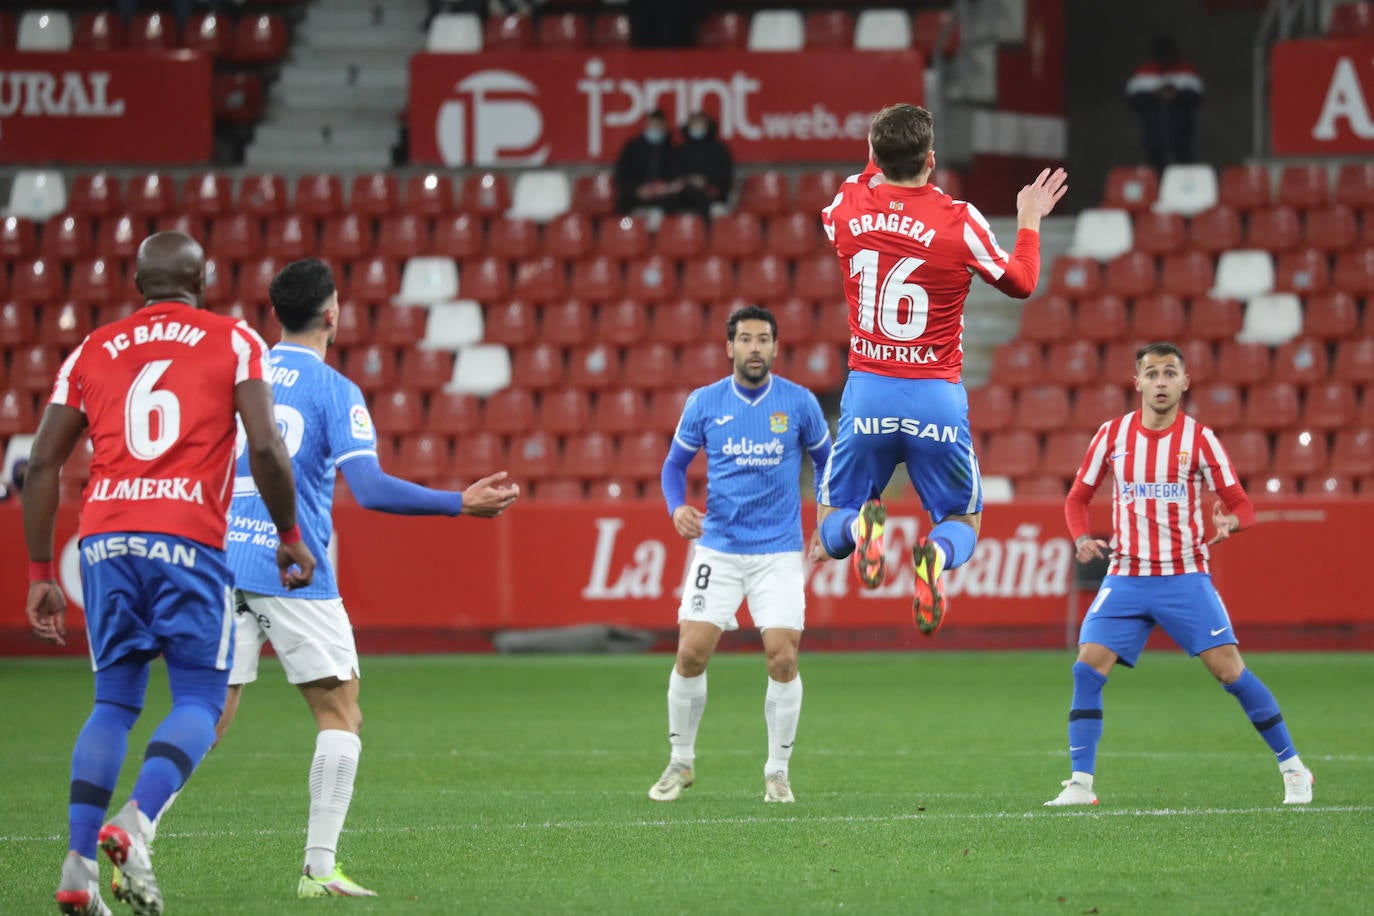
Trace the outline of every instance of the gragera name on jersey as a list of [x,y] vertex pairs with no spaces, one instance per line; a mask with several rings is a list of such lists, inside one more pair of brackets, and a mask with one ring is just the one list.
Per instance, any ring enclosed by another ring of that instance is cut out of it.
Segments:
[[[946,594],[1008,598],[1029,598],[1067,595],[1070,589],[1074,546],[1068,538],[1048,536],[1039,525],[1019,525],[1011,538],[981,537],[971,561],[942,577]],[[679,596],[693,574],[692,553],[679,538],[668,542],[657,538],[627,539],[620,537],[626,519],[612,516],[595,519],[596,537],[582,598],[593,600],[659,599],[670,589]],[[886,547],[891,566],[898,572],[877,590],[857,589],[858,598],[885,600],[908,597],[915,584],[911,563],[896,563],[896,557],[908,556],[924,523],[915,516],[889,516],[886,525]],[[843,597],[850,593],[854,580],[847,563],[807,564],[807,591],[818,597]],[[670,543],[673,551],[682,551],[680,563],[669,570]]]
[[780,464],[785,453],[785,444],[777,438],[767,441],[755,441],[746,436],[737,441],[731,436],[720,448],[720,454],[735,457],[735,463],[740,466],[776,466]]
[[851,349],[864,358],[893,362],[924,364],[939,362],[939,354],[934,346],[901,346],[876,343],[855,335],[851,340]]
[[1188,485],[1184,482],[1126,482],[1121,485],[1119,496],[1121,502],[1125,504],[1148,500],[1187,503],[1189,496]]
[[196,566],[197,549],[182,544],[170,543],[157,537],[116,535],[89,539],[81,548],[87,564],[94,564],[111,558],[129,556],[156,560],[173,565],[191,568]]
[[914,437],[952,443],[957,442],[959,429],[955,426],[924,423],[918,419],[894,417],[856,417],[853,421],[853,433],[857,435],[865,435],[888,434],[898,432]]
[[148,478],[138,477],[121,479],[102,478],[94,482],[86,497],[88,501],[169,499],[204,504],[202,481],[193,481],[186,477],[162,478]]
[[885,213],[865,213],[850,219],[847,226],[854,237],[867,232],[881,231],[903,235],[928,248],[937,233],[933,228],[927,229],[922,221],[894,212]]
[[206,335],[207,331],[189,324],[185,325],[175,320],[135,326],[132,332],[132,341],[129,334],[121,333],[102,344],[112,358],[116,358],[124,351],[132,346],[161,341],[176,342],[192,347],[197,346]]

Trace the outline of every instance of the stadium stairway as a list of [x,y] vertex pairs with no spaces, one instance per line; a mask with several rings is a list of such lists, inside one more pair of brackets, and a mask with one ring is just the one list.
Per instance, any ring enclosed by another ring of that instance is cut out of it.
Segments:
[[[967,387],[974,388],[984,385],[990,373],[992,353],[996,346],[1016,337],[1024,300],[1013,299],[975,278],[966,303],[964,342],[964,380]],[[1053,216],[1041,221],[1041,271],[1036,296],[1047,290],[1054,260],[1068,251],[1073,238],[1075,216]],[[1002,247],[1009,252],[1016,238],[1015,218],[994,218],[989,221]]]
[[386,4],[365,0],[320,0],[310,6],[298,30],[292,53],[272,91],[268,112],[246,152],[246,165],[264,170],[287,170],[308,162],[316,170],[381,169],[392,166],[392,150],[399,138],[399,119],[406,106],[409,58],[424,45],[424,24],[428,11],[426,0],[388,0]]

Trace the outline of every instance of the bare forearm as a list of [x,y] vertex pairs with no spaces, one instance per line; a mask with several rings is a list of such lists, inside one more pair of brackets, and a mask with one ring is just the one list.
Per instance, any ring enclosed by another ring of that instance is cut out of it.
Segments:
[[31,561],[45,562],[53,560],[54,523],[59,499],[59,485],[60,471],[59,467],[30,464],[25,479],[23,494],[23,520],[28,554]]

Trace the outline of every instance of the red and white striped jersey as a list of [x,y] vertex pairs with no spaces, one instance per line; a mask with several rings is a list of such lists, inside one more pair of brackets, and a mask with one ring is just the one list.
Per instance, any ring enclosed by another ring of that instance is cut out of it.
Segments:
[[234,388],[243,381],[268,378],[266,343],[244,322],[172,301],[151,304],[125,319],[96,329],[64,361],[52,390],[51,403],[81,410],[86,415],[93,453],[89,480],[83,494],[79,536],[118,531],[155,532],[185,537],[218,549],[224,549],[237,426]]
[[1209,572],[1207,538],[1202,507],[1202,484],[1216,491],[1227,490],[1228,502],[1245,499],[1234,467],[1213,430],[1182,413],[1167,430],[1146,430],[1140,423],[1138,410],[1104,423],[1097,432],[1078,471],[1069,499],[1081,501],[1084,510],[1093,493],[1109,475],[1114,479],[1112,557],[1109,574],[1149,576]]
[[961,379],[963,315],[965,300],[975,273],[1008,294],[1023,299],[1035,289],[1039,274],[1039,233],[1021,229],[1011,256],[1001,249],[986,219],[972,204],[954,199],[935,186],[903,187],[886,184],[881,173],[871,161],[862,173],[849,177],[820,217],[841,261],[851,334],[849,367],[891,377]]

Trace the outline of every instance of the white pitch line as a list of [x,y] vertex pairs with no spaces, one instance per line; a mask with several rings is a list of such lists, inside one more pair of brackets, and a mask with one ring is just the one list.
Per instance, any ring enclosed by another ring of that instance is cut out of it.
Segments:
[[[899,823],[926,820],[1026,820],[1115,817],[1204,817],[1266,814],[1288,816],[1374,812],[1374,805],[1349,805],[1345,806],[1290,806],[1227,808],[1090,809],[1067,811],[1012,811],[977,813],[939,813],[919,812],[895,815],[839,815],[813,817],[772,817],[645,819],[626,821],[540,821],[497,824],[447,824],[443,825],[347,828],[350,834],[448,833],[511,830],[599,830],[623,828],[660,828],[680,825],[699,826],[741,826],[787,824]],[[232,831],[162,832],[160,838],[207,839],[301,835],[302,829],[265,828],[252,831]],[[65,835],[31,836],[0,836],[0,842],[54,842],[66,839]]]

